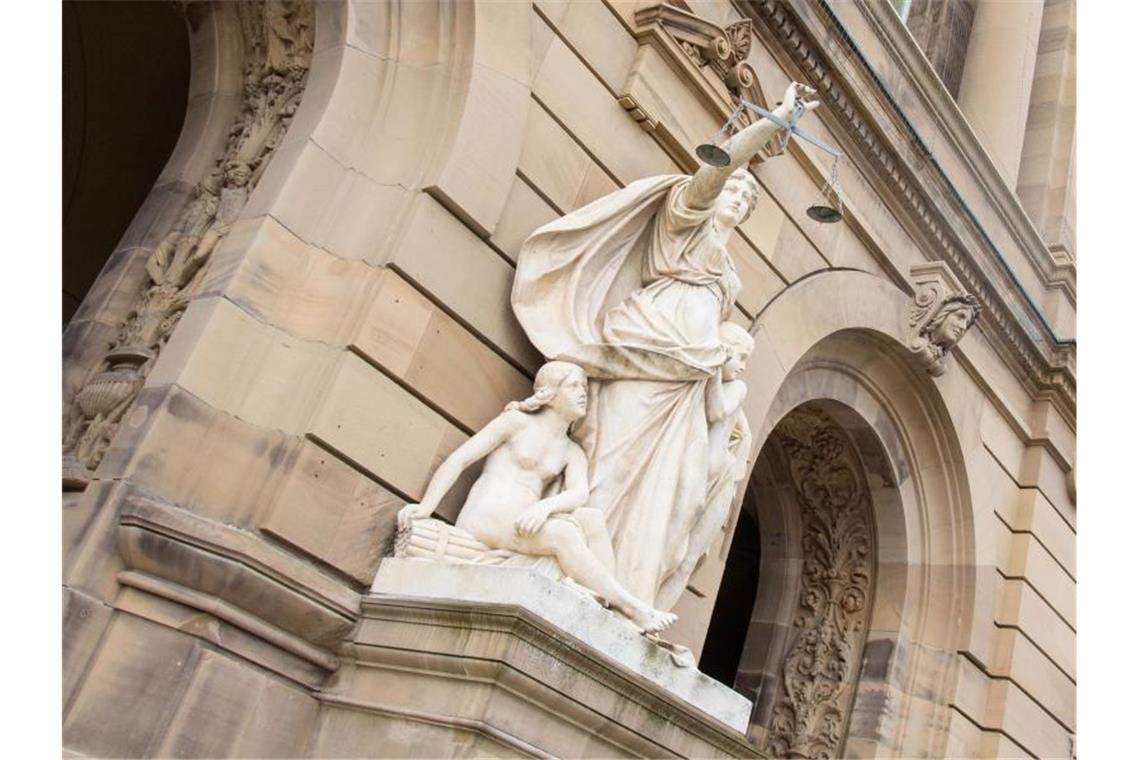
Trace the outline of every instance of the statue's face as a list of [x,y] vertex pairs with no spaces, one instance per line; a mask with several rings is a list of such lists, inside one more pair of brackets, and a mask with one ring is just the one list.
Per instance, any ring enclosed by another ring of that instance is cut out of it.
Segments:
[[716,200],[714,208],[714,214],[717,220],[724,228],[735,228],[748,214],[752,200],[753,188],[747,181],[731,176]]
[[551,404],[561,416],[574,420],[579,419],[585,415],[587,407],[587,381],[585,375],[577,372],[570,375],[561,383]]
[[225,177],[227,185],[234,187],[244,187],[248,182],[251,177],[251,169],[246,163],[235,162],[226,166]]
[[931,341],[936,344],[947,348],[956,344],[964,335],[970,324],[972,311],[969,307],[962,306],[952,310],[931,334]]
[[721,376],[722,380],[729,381],[738,379],[745,367],[749,354],[748,352],[742,349],[734,349],[730,348],[730,354],[727,360],[722,366]]

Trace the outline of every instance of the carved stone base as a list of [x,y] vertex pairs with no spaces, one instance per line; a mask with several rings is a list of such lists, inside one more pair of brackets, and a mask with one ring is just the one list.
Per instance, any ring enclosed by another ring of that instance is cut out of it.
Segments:
[[356,738],[327,736],[316,754],[328,756],[362,751],[360,731],[402,756],[498,756],[617,757],[622,756],[759,757],[742,733],[752,707],[747,699],[692,668],[677,667],[668,651],[638,634],[634,627],[573,589],[528,569],[446,565],[407,559],[385,559],[371,591],[362,601],[362,624],[351,645],[342,650],[342,666],[334,684],[318,696],[334,712],[339,704],[351,713]]

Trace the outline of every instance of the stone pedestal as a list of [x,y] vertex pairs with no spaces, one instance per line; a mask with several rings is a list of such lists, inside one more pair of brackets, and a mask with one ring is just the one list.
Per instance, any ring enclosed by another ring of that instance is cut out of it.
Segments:
[[362,624],[333,683],[319,696],[329,709],[328,720],[344,729],[327,726],[314,753],[320,756],[342,755],[462,757],[494,756],[622,757],[626,756],[755,757],[759,753],[743,736],[752,705],[746,698],[692,668],[679,667],[667,650],[640,635],[635,628],[572,588],[528,569],[449,565],[413,560],[385,559],[362,607]]

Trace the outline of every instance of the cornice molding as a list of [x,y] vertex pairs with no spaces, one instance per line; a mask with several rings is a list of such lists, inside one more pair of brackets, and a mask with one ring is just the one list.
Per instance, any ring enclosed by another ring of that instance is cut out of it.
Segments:
[[1015,192],[1010,189],[959,108],[897,14],[887,4],[861,1],[856,5],[872,23],[882,42],[896,54],[896,59],[910,80],[917,82],[916,91],[926,97],[931,113],[964,156],[986,194],[1020,244],[1028,259],[1048,287],[1061,289],[1072,304],[1076,302],[1076,267],[1066,252],[1058,257],[1045,241],[1025,210]]
[[[753,20],[756,32],[796,70],[798,78],[817,89],[827,107],[818,111],[843,141],[857,150],[847,149],[850,160],[858,162],[870,177],[880,180],[882,190],[906,216],[923,243],[922,250],[930,260],[944,260],[969,291],[978,297],[982,307],[981,329],[1002,358],[1024,382],[1034,399],[1051,399],[1071,425],[1076,423],[1075,343],[1058,341],[1010,272],[947,177],[936,170],[881,83],[822,0],[736,0],[740,12]],[[890,122],[884,126],[866,116],[868,98]],[[900,137],[892,140],[885,133],[888,129]]]

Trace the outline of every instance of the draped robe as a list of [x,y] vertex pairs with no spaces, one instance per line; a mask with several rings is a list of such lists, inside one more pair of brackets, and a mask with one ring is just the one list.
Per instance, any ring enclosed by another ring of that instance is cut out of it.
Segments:
[[704,505],[708,483],[708,426],[704,397],[706,381],[726,360],[718,335],[719,323],[727,318],[741,284],[729,256],[711,233],[713,209],[687,207],[682,196],[689,175],[672,175],[642,179],[540,228],[521,246],[511,303],[528,337],[546,357],[579,363],[590,377],[590,399],[587,416],[574,430],[589,459],[590,505],[603,511],[613,539],[617,579],[638,598],[656,605],[661,584],[678,569],[686,555],[688,539]]

